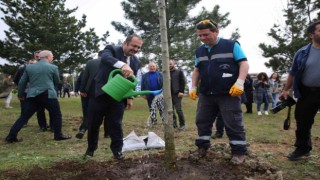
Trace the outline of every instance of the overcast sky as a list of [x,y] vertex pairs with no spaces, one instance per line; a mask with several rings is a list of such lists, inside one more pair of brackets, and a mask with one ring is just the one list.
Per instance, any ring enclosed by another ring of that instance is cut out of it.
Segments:
[[[234,31],[237,27],[241,36],[239,41],[248,59],[250,66],[249,72],[254,73],[265,71],[269,74],[272,72],[263,65],[266,59],[262,57],[262,53],[258,46],[259,43],[263,42],[271,44],[273,40],[266,36],[274,24],[284,24],[283,11],[286,5],[284,0],[206,0],[202,0],[194,11],[192,11],[192,15],[195,15],[203,7],[210,11],[215,5],[220,5],[220,13],[224,14],[228,12],[230,13],[229,18],[231,20],[231,24],[225,29],[220,29],[220,36],[222,37],[229,38],[232,31]],[[111,21],[124,21],[129,22],[124,19],[124,13],[120,4],[121,1],[115,0],[111,1],[101,0],[87,1],[89,0],[67,0],[65,5],[69,8],[79,7],[74,15],[80,19],[83,14],[87,14],[87,28],[95,28],[95,31],[100,38],[108,29],[111,35],[107,41],[116,43],[120,40],[124,39],[123,35],[114,30]],[[7,29],[1,19],[0,22],[0,38],[4,39],[4,29]],[[0,17],[4,16],[0,13]]]

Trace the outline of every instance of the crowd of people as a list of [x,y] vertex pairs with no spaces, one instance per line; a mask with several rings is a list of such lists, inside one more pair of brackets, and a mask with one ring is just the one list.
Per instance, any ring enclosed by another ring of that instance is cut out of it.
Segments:
[[[293,60],[285,86],[280,80],[280,75],[275,72],[269,78],[265,72],[259,73],[254,81],[248,73],[249,67],[248,60],[238,41],[220,38],[218,24],[211,20],[203,20],[196,24],[196,33],[203,44],[195,50],[194,68],[192,74],[192,83],[189,93],[189,97],[194,100],[198,99],[196,113],[196,124],[198,135],[195,139],[196,151],[191,152],[189,157],[193,162],[205,157],[211,144],[211,138],[222,138],[224,129],[228,137],[231,149],[232,157],[230,162],[237,165],[244,163],[248,148],[241,104],[245,104],[247,114],[253,113],[251,104],[256,103],[258,115],[269,115],[269,103],[273,109],[277,106],[279,99],[288,97],[288,91],[293,86],[294,94],[297,99],[295,114],[297,125],[295,146],[296,150],[288,155],[288,160],[297,160],[309,155],[312,149],[311,136],[311,128],[316,114],[320,107],[320,81],[316,80],[320,77],[320,73],[317,69],[320,65],[318,58],[320,54],[320,21],[311,24],[307,29],[307,33],[312,42],[298,50]],[[119,101],[103,91],[102,87],[109,81],[108,77],[113,70],[120,69],[123,77],[136,76],[142,64],[136,55],[141,49],[143,42],[142,38],[136,34],[128,35],[122,45],[108,45],[98,54],[99,58],[87,62],[85,69],[78,78],[75,92],[80,92],[83,118],[76,137],[81,140],[87,131],[87,147],[84,157],[93,156],[98,147],[99,129],[104,120],[105,136],[111,139],[110,148],[115,159],[120,160],[125,159],[122,153],[123,141],[123,131],[122,122],[125,111],[133,108],[133,97],[129,97]],[[5,108],[11,108],[10,103],[12,96],[12,90],[16,83],[21,107],[21,114],[12,126],[5,140],[10,143],[23,141],[18,136],[18,132],[27,125],[28,121],[34,113],[37,113],[38,123],[41,130],[46,131],[49,127],[54,133],[53,139],[59,141],[72,138],[62,133],[62,115],[58,98],[61,94],[60,89],[70,97],[71,85],[66,81],[62,81],[58,67],[52,64],[54,56],[50,50],[43,50],[34,52],[34,58],[29,60],[27,64],[19,67],[13,81],[10,75],[5,76],[3,83],[5,88],[0,94],[0,98],[5,98]],[[177,68],[174,60],[170,59],[169,64],[173,110],[173,128],[183,131],[186,127],[182,105],[186,84],[186,78],[183,72]],[[141,90],[158,90],[163,88],[163,74],[157,70],[157,64],[151,61],[148,65],[149,71],[141,76]],[[157,124],[157,119],[154,105],[155,95],[142,96],[147,100],[152,124]],[[164,99],[159,98],[157,107],[162,115]],[[45,117],[45,108],[48,112],[50,119],[48,124]],[[213,134],[213,125],[216,120],[217,133]],[[260,107],[264,104],[262,113]]]

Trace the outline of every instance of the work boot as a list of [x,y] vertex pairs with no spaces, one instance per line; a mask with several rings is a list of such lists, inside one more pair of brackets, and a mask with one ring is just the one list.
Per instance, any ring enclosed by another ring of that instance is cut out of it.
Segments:
[[198,148],[196,151],[192,152],[190,152],[189,156],[189,160],[197,162],[198,161],[202,158],[206,156],[207,150],[208,149],[202,148]]
[[245,155],[235,154],[234,153],[230,162],[235,165],[238,165],[243,163],[245,159]]

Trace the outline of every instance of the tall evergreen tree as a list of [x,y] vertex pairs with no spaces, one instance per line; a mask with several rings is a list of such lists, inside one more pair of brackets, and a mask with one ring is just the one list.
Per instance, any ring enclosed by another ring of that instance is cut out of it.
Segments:
[[[231,23],[228,19],[229,13],[223,14],[223,15],[219,13],[220,6],[215,6],[212,11],[208,11],[203,8],[199,14],[194,17],[190,17],[190,11],[196,7],[196,5],[202,0],[166,0],[166,22],[168,37],[169,54],[173,59],[184,60],[184,64],[178,64],[179,66],[183,66],[191,68],[193,64],[194,51],[201,43],[197,38],[195,31],[195,27],[196,23],[204,19],[212,18],[219,24],[219,28],[224,28]],[[126,35],[130,34],[134,32],[139,33],[143,39],[144,43],[142,49],[144,57],[142,59],[145,63],[151,59],[158,61],[161,55],[160,29],[157,5],[157,1],[153,0],[126,0],[121,3],[125,14],[125,18],[132,21],[132,25],[125,24],[120,22],[111,22],[115,29]]]
[[0,9],[4,14],[3,21],[9,26],[9,30],[5,32],[6,37],[4,40],[0,40],[0,57],[7,60],[12,63],[22,64],[27,60],[33,57],[32,53],[36,50],[42,49],[47,49],[52,51],[55,59],[54,64],[58,65],[62,72],[70,73],[81,64],[83,64],[98,51],[99,38],[95,33],[93,28],[86,31],[81,31],[86,25],[86,17],[84,14],[79,21],[72,15],[78,8],[70,9],[65,8],[65,0],[13,0],[0,0]]
[[259,44],[259,46],[263,51],[263,56],[270,59],[265,63],[266,67],[270,68],[274,71],[278,72],[281,74],[288,72],[290,66],[292,62],[295,52],[304,45],[310,42],[307,37],[305,33],[306,27],[314,20],[313,16],[314,17],[319,20],[319,8],[320,0],[288,0],[287,7],[284,11],[284,17],[286,17],[285,28],[275,24],[268,34],[276,43],[272,45],[268,45],[264,43]]

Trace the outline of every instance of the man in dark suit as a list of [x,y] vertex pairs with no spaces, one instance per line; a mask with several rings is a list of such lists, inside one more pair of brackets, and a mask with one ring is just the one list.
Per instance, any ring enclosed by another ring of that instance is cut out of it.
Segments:
[[[82,108],[83,114],[83,120],[79,128],[79,132],[76,134],[76,138],[81,139],[82,139],[84,135],[88,128],[88,110],[90,102],[94,99],[94,96],[95,88],[93,79],[96,72],[100,64],[102,51],[101,50],[98,54],[98,59],[94,59],[87,62],[86,65],[85,69],[80,75],[77,81],[76,90],[76,91],[80,91]],[[104,120],[104,125],[105,137],[109,137],[109,132],[107,122],[108,121]]]
[[59,71],[57,66],[51,64],[53,59],[53,55],[51,51],[46,50],[39,52],[40,61],[32,65],[26,67],[25,72],[22,77],[19,83],[18,88],[18,95],[19,99],[24,99],[24,94],[27,84],[29,84],[27,94],[25,101],[26,105],[26,109],[13,125],[6,139],[7,143],[18,142],[22,140],[17,138],[17,135],[23,126],[39,108],[46,108],[49,112],[50,119],[54,120],[53,124],[54,130],[54,140],[63,140],[70,139],[71,137],[63,135],[61,131],[62,125],[62,117],[59,103],[57,99],[57,94],[55,88],[59,81]]
[[134,100],[129,98],[124,100],[126,102],[119,102],[114,99],[103,91],[101,88],[107,83],[109,75],[114,69],[121,68],[123,77],[130,77],[137,73],[140,67],[140,62],[134,54],[140,51],[142,44],[142,39],[138,35],[135,34],[128,36],[121,46],[108,45],[103,51],[101,58],[101,62],[97,71],[94,77],[95,87],[95,97],[93,101],[93,106],[89,105],[89,109],[88,140],[88,147],[84,157],[93,155],[98,146],[99,128],[105,115],[110,127],[110,134],[111,142],[110,147],[115,159],[121,160],[125,158],[122,153],[123,141],[122,121],[125,108],[130,110]]

